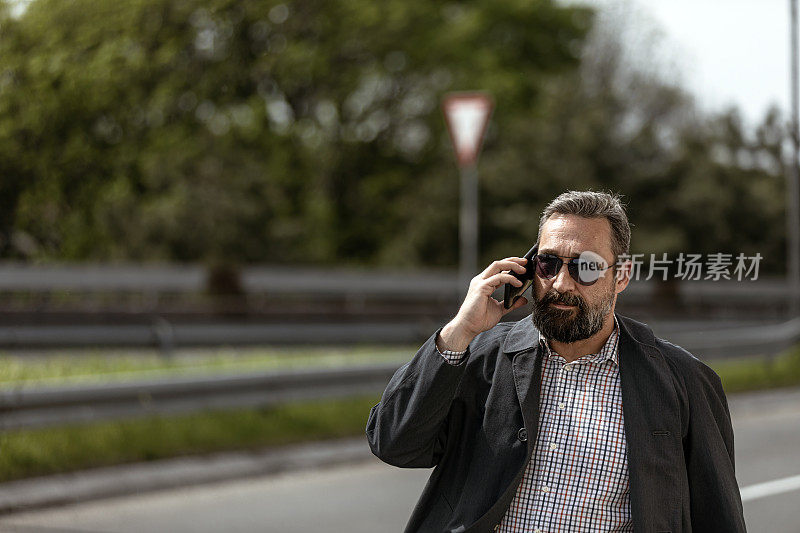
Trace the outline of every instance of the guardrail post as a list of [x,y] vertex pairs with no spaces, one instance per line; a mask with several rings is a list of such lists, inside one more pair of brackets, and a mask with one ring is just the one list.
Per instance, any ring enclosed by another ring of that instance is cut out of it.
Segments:
[[152,325],[154,337],[159,348],[161,355],[166,358],[171,357],[174,349],[174,329],[171,323],[162,317],[159,316],[154,319],[153,326]]

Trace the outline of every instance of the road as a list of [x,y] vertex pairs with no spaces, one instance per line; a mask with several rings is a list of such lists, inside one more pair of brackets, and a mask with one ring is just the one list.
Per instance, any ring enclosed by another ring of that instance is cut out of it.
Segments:
[[[100,501],[61,508],[0,517],[0,531],[33,533],[80,532],[231,532],[306,533],[314,531],[365,533],[401,531],[429,472],[424,470],[401,470],[371,460],[355,465],[260,478]],[[736,437],[737,476],[745,498],[745,513],[749,532],[800,533],[800,483],[789,481],[788,488],[777,488],[778,493],[770,494],[761,488],[760,483],[800,476],[800,388],[789,391],[731,397],[731,407]]]

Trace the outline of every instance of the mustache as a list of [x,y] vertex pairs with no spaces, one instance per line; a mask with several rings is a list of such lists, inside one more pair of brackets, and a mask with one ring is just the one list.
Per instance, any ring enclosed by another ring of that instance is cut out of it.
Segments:
[[551,288],[540,300],[540,305],[545,306],[552,303],[556,304],[577,306],[581,308],[585,308],[585,302],[580,296],[568,293],[561,293]]

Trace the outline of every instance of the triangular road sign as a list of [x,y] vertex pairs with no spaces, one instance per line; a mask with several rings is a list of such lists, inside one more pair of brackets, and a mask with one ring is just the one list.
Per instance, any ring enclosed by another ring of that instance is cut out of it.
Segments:
[[459,166],[463,167],[472,165],[476,163],[486,129],[493,107],[492,99],[485,93],[479,92],[450,93],[444,96],[442,103],[442,107]]

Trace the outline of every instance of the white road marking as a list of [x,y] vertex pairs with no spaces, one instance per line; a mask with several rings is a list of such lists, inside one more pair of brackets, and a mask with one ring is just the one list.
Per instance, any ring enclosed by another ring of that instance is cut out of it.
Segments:
[[743,502],[750,501],[782,493],[800,489],[800,475],[794,476],[756,484],[745,487],[740,490],[741,496]]

